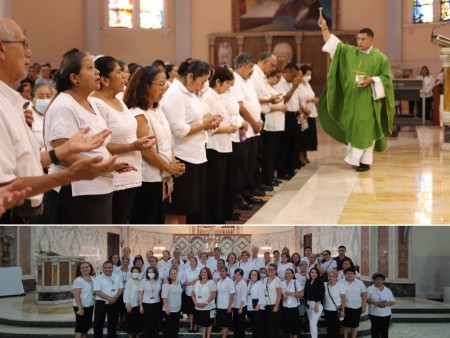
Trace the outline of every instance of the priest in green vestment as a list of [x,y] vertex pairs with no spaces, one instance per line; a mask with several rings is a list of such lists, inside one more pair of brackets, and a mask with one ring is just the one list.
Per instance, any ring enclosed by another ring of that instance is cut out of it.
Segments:
[[373,30],[366,28],[361,30],[358,35],[357,42],[357,47],[343,43],[334,35],[329,32],[325,21],[321,16],[318,23],[322,31],[325,44],[321,50],[329,53],[332,59],[331,65],[327,78],[327,84],[320,98],[318,106],[319,119],[324,130],[336,140],[347,145],[346,162],[356,167],[356,171],[361,172],[369,170],[373,160],[373,151],[384,151],[388,148],[387,139],[392,133],[394,114],[394,96],[389,59],[381,52],[372,46],[373,42]]

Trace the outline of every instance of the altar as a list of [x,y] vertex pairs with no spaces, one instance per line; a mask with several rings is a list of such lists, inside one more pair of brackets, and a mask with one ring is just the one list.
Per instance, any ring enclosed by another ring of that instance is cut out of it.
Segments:
[[78,263],[84,261],[86,257],[78,256],[60,256],[53,252],[44,252],[37,255],[37,290],[37,304],[59,304],[71,302],[73,297],[71,291],[72,285],[76,275],[76,270]]

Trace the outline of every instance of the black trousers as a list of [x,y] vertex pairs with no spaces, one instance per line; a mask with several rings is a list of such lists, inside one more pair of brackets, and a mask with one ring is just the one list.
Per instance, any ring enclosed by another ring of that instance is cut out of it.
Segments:
[[340,334],[340,330],[341,324],[338,315],[337,311],[332,311],[324,310],[325,314],[327,329],[327,337],[330,338],[339,338]]
[[263,184],[267,185],[271,183],[274,177],[274,173],[276,166],[279,153],[280,144],[283,133],[283,131],[274,132],[268,131],[264,131],[263,135],[262,162],[262,166]]
[[260,136],[255,136],[250,138],[246,141],[249,145],[247,156],[247,165],[246,172],[247,176],[246,181],[246,185],[243,190],[250,189],[256,186],[256,176],[255,176],[257,168],[258,158],[258,152],[259,146]]
[[168,315],[164,313],[165,322],[164,327],[164,337],[167,338],[178,338],[180,322],[180,312],[172,312]]
[[264,338],[268,338],[277,337],[279,336],[280,321],[281,315],[280,308],[279,311],[274,313],[272,310],[274,306],[272,305],[266,305],[264,312],[263,318],[264,332],[263,334]]
[[374,338],[388,338],[388,330],[390,322],[391,316],[386,316],[384,317],[369,315],[369,317],[371,324],[371,337]]
[[260,310],[258,311],[248,311],[247,314],[250,320],[253,334],[252,337],[255,338],[262,338],[263,336],[263,322],[264,310]]
[[235,180],[235,187],[234,194],[238,194],[242,193],[247,184],[246,180],[247,178],[246,172],[247,168],[248,156],[249,146],[250,144],[248,138],[245,142],[233,143],[232,161],[234,165],[234,171],[233,169]]
[[[233,152],[229,154],[228,159],[226,166],[225,184],[224,189],[224,211],[226,219],[231,219],[233,212],[234,201],[235,191],[235,162],[234,164],[235,158]],[[233,141],[233,149],[235,143]]]
[[166,213],[168,200],[162,202],[162,182],[142,182],[142,186],[137,189],[132,210],[130,222],[132,224],[164,224]]
[[53,190],[48,191],[44,195],[44,213],[43,218],[45,224],[112,224],[112,201],[113,193],[98,195],[92,195],[72,196],[72,189],[70,184],[61,187],[59,193]]
[[291,174],[299,165],[299,144],[298,146],[299,138],[299,127],[296,116],[297,112],[285,112],[285,130],[282,135],[279,150],[278,164],[277,169],[280,174]]
[[245,336],[245,319],[247,311],[246,312],[246,307],[243,307],[242,313],[240,315],[239,313],[239,309],[235,308],[232,309],[233,315],[234,333],[233,337],[236,338],[244,338]]
[[208,160],[207,165],[206,199],[207,211],[207,224],[225,224],[225,188],[227,163],[232,153],[221,153],[211,149],[206,150]]
[[94,322],[94,338],[103,338],[103,326],[107,316],[108,327],[107,325],[108,338],[116,338],[116,330],[118,318],[118,312],[116,304],[108,304],[107,305],[105,301],[97,300],[95,301]]
[[155,338],[159,337],[159,328],[160,324],[161,312],[162,307],[160,302],[158,303],[153,303],[151,304],[147,303],[143,303],[144,312],[143,316],[144,326],[144,331],[143,338]]
[[138,188],[133,188],[125,189],[113,192],[112,205],[112,224],[129,224],[130,222],[131,213],[133,208],[136,192]]

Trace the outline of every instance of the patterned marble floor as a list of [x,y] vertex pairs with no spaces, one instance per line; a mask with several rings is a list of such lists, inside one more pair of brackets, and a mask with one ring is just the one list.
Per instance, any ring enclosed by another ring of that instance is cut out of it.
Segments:
[[419,126],[415,131],[408,127],[403,128],[398,137],[389,139],[389,151],[382,153],[375,153],[373,166],[369,172],[357,173],[343,161],[346,147],[334,141],[318,127],[319,150],[308,154],[311,161],[307,166],[301,169],[295,177],[288,182],[249,220],[247,224],[431,224],[450,224],[450,181],[450,152],[439,150],[443,131],[438,127]]

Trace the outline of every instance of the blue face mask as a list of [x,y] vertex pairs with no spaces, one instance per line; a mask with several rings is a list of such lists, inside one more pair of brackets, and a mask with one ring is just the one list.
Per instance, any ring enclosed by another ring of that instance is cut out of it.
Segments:
[[263,279],[264,279],[268,276],[265,274],[260,274],[260,278]]
[[50,102],[50,99],[37,99],[35,105],[36,108],[40,113],[44,114],[47,109],[48,106]]

